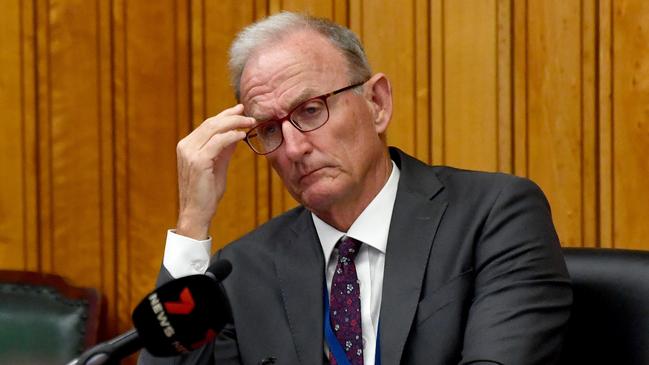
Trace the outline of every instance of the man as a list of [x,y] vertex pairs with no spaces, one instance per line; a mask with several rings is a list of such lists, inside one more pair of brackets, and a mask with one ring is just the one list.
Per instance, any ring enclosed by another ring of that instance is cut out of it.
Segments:
[[[230,64],[237,98],[241,103],[207,120],[178,144],[180,211],[175,233],[170,231],[160,281],[204,271],[209,259],[208,227],[225,189],[226,169],[236,143],[244,139],[255,152],[266,156],[300,206],[268,222],[220,251],[216,256],[230,260],[234,269],[223,285],[232,309],[232,320],[213,343],[174,362],[192,364],[255,364],[273,361],[278,364],[515,364],[554,364],[557,360],[571,303],[571,289],[546,200],[536,184],[509,175],[472,172],[443,167],[430,167],[394,148],[387,149],[381,138],[390,122],[392,107],[390,83],[384,74],[371,74],[360,43],[351,31],[326,21],[283,12],[244,29],[232,46]],[[171,363],[151,357],[143,351],[141,363]]]

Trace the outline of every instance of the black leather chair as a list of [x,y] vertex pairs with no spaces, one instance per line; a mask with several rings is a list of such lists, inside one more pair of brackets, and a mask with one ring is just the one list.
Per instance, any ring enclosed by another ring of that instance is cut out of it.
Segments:
[[569,272],[572,278],[574,294],[574,304],[562,357],[561,365],[578,365],[582,364],[595,365],[649,365],[649,252],[611,249],[599,249],[565,248],[564,254]]
[[17,271],[0,271],[0,364],[11,364],[48,365],[65,364],[70,360],[78,356],[82,351],[96,342],[100,305],[100,295],[96,289],[73,287],[62,278],[56,275]]

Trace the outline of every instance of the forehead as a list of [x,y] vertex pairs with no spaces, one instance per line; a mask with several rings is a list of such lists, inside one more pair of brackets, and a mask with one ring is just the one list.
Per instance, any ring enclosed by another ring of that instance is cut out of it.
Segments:
[[278,116],[301,101],[314,96],[329,92],[335,88],[346,86],[347,78],[347,64],[342,52],[336,48],[323,36],[313,31],[305,30],[286,36],[274,43],[257,50],[249,59],[244,68],[240,82],[241,92],[241,100],[246,108],[246,114],[257,117],[268,116],[266,117]]

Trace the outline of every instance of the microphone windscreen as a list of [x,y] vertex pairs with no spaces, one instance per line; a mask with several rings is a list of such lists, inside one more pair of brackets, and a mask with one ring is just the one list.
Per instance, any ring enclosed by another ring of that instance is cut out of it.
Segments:
[[228,276],[232,270],[232,266],[229,260],[223,259],[219,259],[213,263],[208,267],[206,271],[206,275],[210,276],[215,280],[220,282]]
[[154,356],[160,357],[173,356],[192,351],[212,340],[225,325],[230,317],[230,313],[226,298],[217,282],[205,275],[193,275],[173,280],[164,284],[146,297],[135,309],[132,316],[133,322],[144,347]]

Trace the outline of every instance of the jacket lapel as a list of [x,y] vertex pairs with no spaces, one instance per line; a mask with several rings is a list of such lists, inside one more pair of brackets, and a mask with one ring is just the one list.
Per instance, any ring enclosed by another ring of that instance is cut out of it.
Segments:
[[383,364],[392,365],[399,364],[418,304],[423,280],[429,260],[433,239],[447,205],[442,196],[436,196],[444,188],[430,167],[415,160],[395,149],[391,149],[393,159],[400,167],[401,175],[391,222],[386,252],[380,321],[381,360]]
[[[429,167],[396,149],[391,149],[392,157],[400,168],[401,174],[388,239],[385,263],[380,322],[381,359],[383,364],[395,365],[399,363],[415,314],[434,236],[447,204],[438,194],[444,187]],[[284,306],[300,363],[307,365],[324,363],[323,350],[323,305],[324,259],[318,237],[309,212],[305,208],[291,228],[293,235],[277,245],[275,261]]]
[[304,210],[291,228],[294,234],[285,242],[278,243],[275,255],[275,262],[279,280],[279,285],[286,313],[300,363],[309,365],[323,363],[323,305],[324,259],[318,237],[309,212]]

